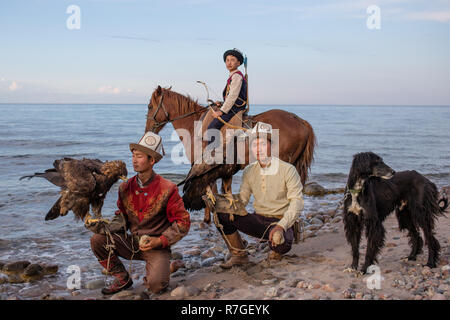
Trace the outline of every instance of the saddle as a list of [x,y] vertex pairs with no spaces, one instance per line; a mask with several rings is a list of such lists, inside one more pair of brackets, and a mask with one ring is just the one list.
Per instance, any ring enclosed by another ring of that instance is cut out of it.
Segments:
[[[221,137],[223,137],[225,141],[221,141],[223,146],[227,146],[231,143],[236,131],[240,128],[252,128],[257,122],[253,120],[253,116],[246,115],[246,110],[242,110],[235,114],[227,123],[230,125],[223,125],[220,131],[221,133]],[[201,130],[197,130],[197,138],[201,139],[206,136],[204,135],[210,124],[214,119],[211,109],[207,112],[203,113],[199,120],[203,122],[202,123]],[[244,139],[238,139],[238,143],[245,143]],[[201,150],[205,150],[206,145],[203,145]],[[218,109],[217,107],[213,107],[216,112]]]
[[[230,126],[225,125],[221,128],[221,132],[222,136],[225,136],[226,130],[235,127],[243,127],[248,128],[248,127],[252,128],[254,124],[252,120],[254,116],[250,116],[246,114],[246,110],[241,110],[231,118],[231,120],[227,122]],[[210,124],[214,119],[211,108],[207,112],[202,114],[199,121],[202,121],[202,126],[201,135],[202,137]],[[220,110],[216,107],[212,107],[216,111]],[[199,134],[200,137],[200,131]]]

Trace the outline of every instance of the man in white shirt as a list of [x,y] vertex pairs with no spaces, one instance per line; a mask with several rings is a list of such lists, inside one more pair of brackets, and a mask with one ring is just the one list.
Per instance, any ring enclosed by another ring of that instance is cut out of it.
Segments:
[[[225,240],[232,255],[228,261],[220,266],[224,268],[230,268],[235,265],[241,265],[248,262],[248,256],[239,233],[241,231],[253,237],[269,240],[269,245],[272,251],[270,257],[277,260],[281,259],[282,255],[288,252],[291,248],[294,237],[293,226],[303,208],[302,189],[303,188],[299,174],[294,166],[275,157],[271,157],[271,128],[269,133],[260,134],[258,127],[268,124],[257,123],[256,132],[250,139],[250,147],[257,161],[250,164],[244,169],[240,193],[240,198],[245,206],[253,193],[255,213],[244,216],[235,215],[232,222],[228,213],[217,213],[225,235]],[[273,235],[278,232],[283,236],[284,240],[283,244],[277,244]]]

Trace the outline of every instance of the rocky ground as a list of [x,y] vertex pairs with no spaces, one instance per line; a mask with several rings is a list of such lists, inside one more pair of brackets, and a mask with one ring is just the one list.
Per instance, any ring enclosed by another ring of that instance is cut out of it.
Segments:
[[[48,282],[33,282],[20,285],[8,283],[8,275],[0,274],[0,298],[5,299],[181,299],[350,299],[377,300],[381,299],[444,300],[450,299],[450,267],[449,263],[450,251],[450,220],[444,216],[439,218],[436,233],[442,247],[439,267],[432,269],[422,266],[426,261],[428,250],[424,246],[424,252],[418,256],[418,261],[405,261],[401,259],[409,254],[408,237],[399,231],[395,217],[391,215],[384,224],[387,231],[386,244],[379,257],[379,282],[374,281],[374,275],[359,275],[343,272],[351,263],[350,248],[345,239],[341,214],[328,206],[328,210],[312,210],[306,213],[305,228],[305,241],[294,245],[292,249],[281,261],[271,263],[267,260],[269,249],[266,243],[258,243],[256,239],[247,237],[251,263],[244,267],[238,267],[225,271],[217,265],[226,258],[227,250],[214,225],[208,225],[202,222],[200,216],[194,219],[190,232],[200,234],[204,242],[188,246],[181,241],[173,248],[172,258],[181,268],[172,274],[169,288],[165,293],[157,295],[148,295],[142,283],[144,272],[144,262],[134,261],[132,275],[135,285],[130,289],[119,293],[111,297],[103,297],[99,289],[104,286],[106,277],[98,272],[98,277],[81,284],[81,288],[68,290],[64,285]],[[361,249],[361,264],[365,254],[365,240],[363,237]],[[334,198],[335,204],[340,195]]]

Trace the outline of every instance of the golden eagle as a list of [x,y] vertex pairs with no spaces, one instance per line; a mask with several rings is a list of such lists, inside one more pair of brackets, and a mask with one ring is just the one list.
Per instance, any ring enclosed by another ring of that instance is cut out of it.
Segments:
[[54,168],[46,170],[44,173],[36,173],[32,175],[20,177],[20,181],[25,178],[41,177],[61,188],[61,195],[46,215],[45,220],[52,220],[65,215],[71,210],[75,213],[75,218],[84,220],[90,218],[89,210],[91,205],[94,214],[96,218],[101,218],[101,210],[107,193],[115,182],[121,179],[126,179],[127,173],[126,164],[122,161],[108,161],[104,162],[97,159],[88,159],[84,158],[81,160],[69,158],[64,158],[59,160],[55,160],[53,164]]
[[[211,187],[219,179],[231,179],[235,173],[244,168],[246,164],[213,164],[209,165],[204,163],[199,164],[194,164],[191,168],[186,178],[177,185],[180,186],[184,184],[183,189],[183,200],[186,210],[200,210],[206,207],[202,197],[206,192],[208,186]],[[225,191],[222,183],[222,193],[228,193],[226,189]]]

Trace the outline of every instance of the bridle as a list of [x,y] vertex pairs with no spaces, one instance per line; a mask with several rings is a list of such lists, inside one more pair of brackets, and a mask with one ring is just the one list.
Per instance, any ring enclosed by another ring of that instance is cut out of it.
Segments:
[[[163,102],[164,95],[164,91],[162,91],[160,100],[156,109],[152,116],[148,116],[147,119],[153,120],[154,124],[151,130],[153,133],[157,129],[165,125],[174,121],[179,120],[200,112],[203,112],[208,107],[202,107],[202,108],[195,111],[193,111],[171,119],[170,118],[169,114],[166,109]],[[156,120],[156,116],[161,108],[164,112],[166,119],[167,120],[161,121],[162,122]],[[154,106],[150,102],[149,108]]]

